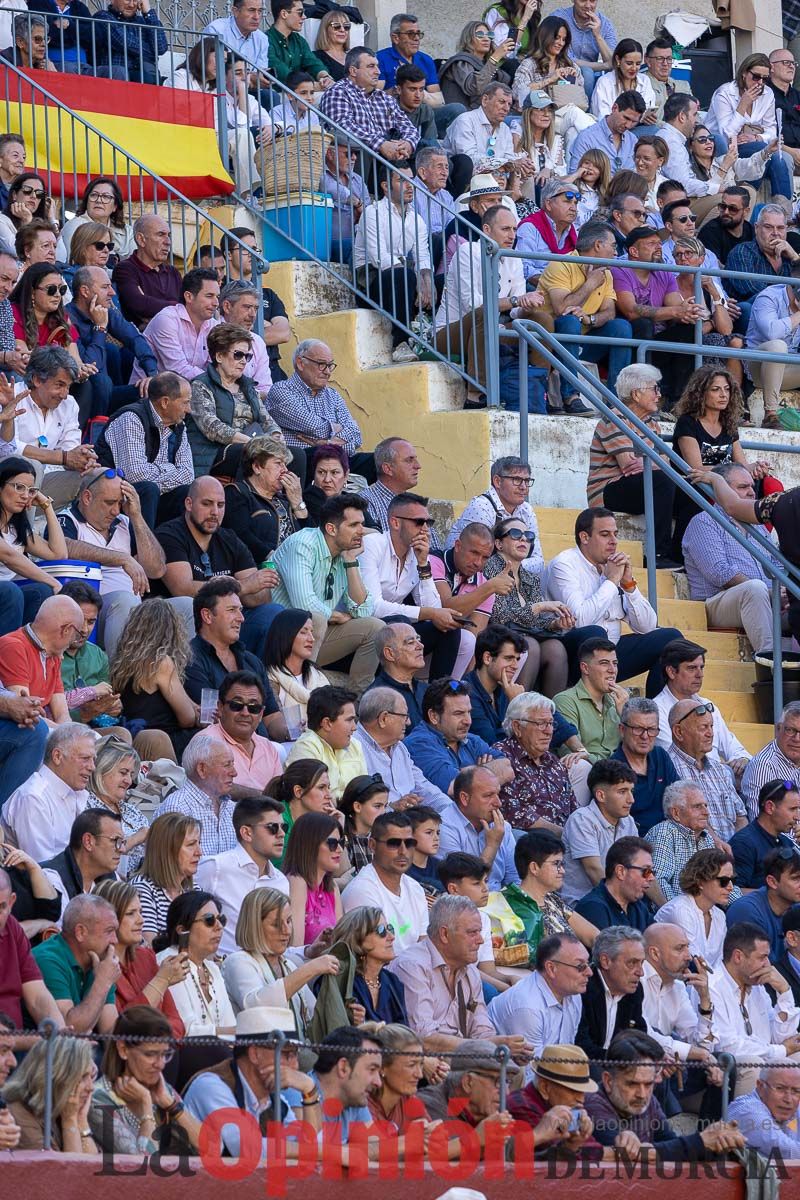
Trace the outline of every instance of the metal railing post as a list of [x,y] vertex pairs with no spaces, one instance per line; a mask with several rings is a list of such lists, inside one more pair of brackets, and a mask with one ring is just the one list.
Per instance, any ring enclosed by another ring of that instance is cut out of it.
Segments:
[[496,1047],[495,1056],[499,1059],[500,1065],[499,1098],[499,1112],[505,1112],[507,1108],[508,1084],[508,1066],[510,1058],[510,1051],[508,1046],[500,1045]]
[[657,616],[658,608],[656,551],[655,536],[655,521],[653,487],[653,465],[651,459],[644,457],[644,480],[645,550],[647,563],[648,599]]
[[728,1116],[729,1098],[731,1075],[736,1066],[735,1059],[732,1055],[726,1052],[722,1052],[717,1055],[717,1060],[723,1071],[723,1075],[721,1105],[721,1120],[726,1121]]
[[783,709],[783,677],[782,654],[782,636],[781,587],[777,578],[773,578],[771,586],[772,619],[773,627],[773,720],[777,722]]
[[52,1144],[53,1100],[53,1065],[57,1027],[54,1021],[50,1018],[46,1018],[39,1024],[39,1033],[46,1041],[45,1064],[45,1088],[43,1122],[43,1150],[50,1151]]
[[[223,165],[227,167],[230,157],[228,149],[228,133],[226,91],[225,56],[225,47],[220,38],[215,38],[215,47],[217,130],[219,152]],[[241,186],[237,178],[238,166],[238,157],[234,152],[233,159],[233,177],[237,185]]]
[[516,342],[518,353],[519,409],[520,457],[523,462],[528,462],[529,436],[529,423],[528,348],[522,339],[518,338]]
[[484,273],[484,285],[483,289],[487,407],[491,408],[499,406],[499,264],[499,249],[494,243],[490,244],[485,243],[486,251],[482,258]]
[[281,1111],[282,1106],[281,1095],[281,1055],[287,1039],[285,1033],[281,1030],[274,1030],[274,1073],[273,1096],[273,1121],[282,1122]]

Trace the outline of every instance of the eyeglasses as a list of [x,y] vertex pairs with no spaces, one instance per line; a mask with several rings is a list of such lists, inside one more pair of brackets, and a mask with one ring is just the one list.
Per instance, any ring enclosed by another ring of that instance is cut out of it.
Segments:
[[233,359],[238,362],[250,362],[254,357],[254,352],[237,350],[233,350],[232,355]]
[[209,929],[213,928],[218,924],[224,929],[228,921],[227,915],[220,913],[214,914],[206,914],[195,919],[191,924],[202,924]]
[[66,284],[57,285],[53,284],[45,287],[39,286],[34,290],[40,290],[50,297],[54,297],[57,295],[63,296],[67,293],[68,289]]
[[752,1036],[753,1030],[749,1014],[744,1002],[740,1002],[739,1006],[741,1015],[744,1021],[745,1029],[747,1036]]
[[327,372],[332,372],[337,365],[335,361],[326,361],[316,360],[306,355],[300,355],[306,361],[314,365]]
[[400,32],[400,36],[404,36],[416,40],[422,40],[425,35],[423,31],[419,30],[405,30]]
[[32,196],[40,199],[44,197],[45,193],[44,189],[38,189],[30,186],[22,185],[20,189],[19,189],[22,195],[30,197]]
[[800,789],[800,785],[794,781],[790,780],[778,780],[773,782],[762,796],[762,801],[771,800],[783,793],[792,792],[796,792]]
[[93,201],[97,201],[105,203],[116,203],[116,197],[110,193],[104,193],[92,192],[88,198],[87,196],[87,204]]
[[719,210],[724,211],[735,212],[744,211],[744,209],[735,204],[729,204],[722,201],[718,204]]
[[246,709],[249,714],[255,715],[263,711],[265,706],[263,702],[246,702],[238,700],[227,700],[222,703],[232,711],[239,713]]
[[647,215],[646,211],[642,209],[633,210],[629,209],[624,210],[624,215],[632,215],[640,219],[644,219]]
[[330,601],[333,599],[333,595],[334,573],[332,567],[326,577],[325,582],[324,601]]
[[736,886],[737,880],[737,875],[732,875],[730,876],[719,876],[715,877],[715,881],[719,883],[724,888]]
[[654,55],[646,56],[648,62],[663,64],[667,63],[671,64],[673,61],[672,55]]
[[650,866],[644,866],[628,865],[623,869],[637,871],[641,873],[643,879],[651,879],[655,877],[654,867]]
[[712,702],[705,702],[697,705],[693,708],[674,724],[677,725],[694,715],[701,715],[712,714],[716,710]]
[[768,1082],[765,1085],[780,1095],[796,1100],[800,1097],[800,1087],[793,1087],[790,1085],[774,1085]]
[[687,214],[686,216],[680,217],[674,216],[671,218],[674,222],[682,224],[691,223],[696,223],[696,217],[692,214]]
[[114,241],[95,241],[90,244],[99,251],[105,249],[110,252],[114,250]]
[[587,974],[591,972],[591,967],[589,961],[583,961],[579,963],[570,963],[563,960],[559,960],[551,959],[550,961],[559,965],[563,965],[575,970],[583,974]]
[[659,730],[658,726],[650,727],[644,727],[633,725],[629,723],[621,722],[621,726],[630,730],[634,735],[641,736],[654,737],[658,735]]
[[261,828],[265,829],[272,837],[276,837],[279,833],[283,832],[285,833],[287,826],[282,822],[265,822],[261,824]]
[[787,737],[800,738],[800,727],[789,727],[784,724],[782,727],[782,734]]
[[763,82],[767,81],[769,78],[769,71],[765,74],[759,74],[752,70],[747,73],[754,79]]
[[496,477],[509,481],[516,486],[524,486],[528,489],[534,481],[533,475],[525,477],[517,475],[502,474]]
[[779,60],[772,60],[772,65],[791,65],[795,67],[798,65],[796,60],[792,58],[786,58]]
[[699,135],[691,139],[694,143],[695,142],[702,144],[708,144],[713,142],[713,138],[707,135]]
[[325,844],[331,852],[335,852],[341,848],[343,844],[342,838],[332,836],[326,839]]
[[399,519],[407,521],[413,524],[420,529],[424,527],[431,528],[434,526],[435,522],[433,518],[411,517],[406,517],[400,516]]
[[148,1062],[153,1062],[161,1061],[165,1064],[173,1060],[175,1053],[174,1047],[167,1047],[157,1050],[145,1050],[138,1047],[130,1047]]
[[513,540],[525,540],[531,543],[535,542],[535,534],[531,531],[515,527],[506,531],[499,536],[505,538],[509,537]]
[[414,849],[417,845],[417,839],[412,837],[410,838],[391,837],[384,839],[372,839],[379,844],[385,844],[391,849]]
[[10,485],[19,496],[26,496],[35,494],[38,489],[34,486],[30,486],[11,481],[10,480]]
[[124,851],[126,847],[126,841],[123,837],[101,834],[95,835],[98,840],[100,839],[109,840],[113,845],[115,850],[120,851]]
[[203,570],[203,575],[204,579],[211,579],[213,574],[209,553],[204,551],[200,556],[200,563]]
[[394,934],[395,930],[393,925],[390,923],[381,923],[374,928],[374,933],[379,937],[384,938],[388,936],[388,934]]
[[541,730],[550,729],[554,728],[554,720],[552,719],[539,720],[527,718],[515,718],[520,723],[528,723]]

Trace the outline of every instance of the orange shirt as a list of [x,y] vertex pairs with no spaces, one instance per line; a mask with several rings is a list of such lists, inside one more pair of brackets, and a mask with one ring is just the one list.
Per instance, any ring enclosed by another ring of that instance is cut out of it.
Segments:
[[31,696],[38,697],[45,706],[50,705],[53,695],[65,692],[61,676],[61,657],[42,654],[24,627],[0,637],[0,680],[8,688],[23,686],[29,690]]

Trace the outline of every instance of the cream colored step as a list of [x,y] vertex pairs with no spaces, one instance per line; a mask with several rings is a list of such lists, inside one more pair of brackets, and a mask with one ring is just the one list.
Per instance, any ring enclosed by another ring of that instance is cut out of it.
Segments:
[[[542,551],[547,562],[564,550],[574,548],[575,542],[573,533],[564,534],[543,531],[540,525],[540,540]],[[627,541],[619,541],[619,551],[629,555],[632,565],[637,568],[641,568],[643,563],[643,551],[641,542]]]
[[672,626],[679,629],[688,636],[688,631],[698,632],[707,630],[707,620],[705,606],[702,602],[670,599],[659,600],[658,609],[659,626]]
[[[709,698],[715,703],[727,724],[742,723],[757,725],[759,719],[759,715],[754,694],[751,690],[743,691],[715,691],[709,693]],[[765,739],[769,741],[772,734]],[[767,742],[761,742],[762,747]]]
[[730,728],[733,733],[751,754],[757,754],[774,736],[773,726],[748,722],[737,722],[731,723]]
[[574,546],[574,529],[575,521],[581,510],[577,509],[539,507],[535,505],[535,510],[539,527],[541,533],[556,533],[568,537]]
[[734,662],[742,661],[742,650],[743,640],[742,636],[734,632],[706,630],[698,633],[698,640],[706,649],[708,653],[707,657],[709,664],[723,660],[730,660]]
[[[755,678],[755,664],[736,660],[726,661],[714,661],[709,657],[706,664],[702,693],[714,703],[717,691],[727,693],[750,692],[751,685]],[[625,682],[625,686],[637,686],[644,695],[646,672]]]

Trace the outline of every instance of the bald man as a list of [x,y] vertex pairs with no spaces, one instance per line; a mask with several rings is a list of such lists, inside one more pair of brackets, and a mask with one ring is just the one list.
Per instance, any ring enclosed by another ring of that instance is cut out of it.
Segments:
[[136,250],[118,263],[113,272],[112,278],[118,294],[123,315],[141,329],[164,308],[181,302],[181,276],[175,267],[170,265],[171,235],[167,222],[159,216],[151,213],[138,218],[134,223],[133,230]]
[[156,531],[156,537],[164,552],[166,568],[162,579],[153,582],[153,592],[160,595],[193,597],[203,584],[218,576],[233,576],[241,585],[240,597],[245,613],[242,640],[247,649],[262,659],[267,631],[281,607],[272,603],[272,590],[281,580],[276,571],[266,568],[258,569],[250,551],[234,532],[221,528],[225,510],[225,496],[223,486],[211,476],[201,476],[192,483],[185,501],[183,515],[160,526]]
[[49,710],[49,718],[53,724],[70,722],[61,675],[61,659],[68,646],[83,630],[83,614],[78,604],[69,597],[54,595],[43,602],[33,622],[0,638],[0,678],[5,686],[17,695],[37,699],[42,709]]

